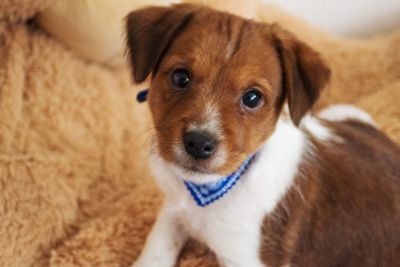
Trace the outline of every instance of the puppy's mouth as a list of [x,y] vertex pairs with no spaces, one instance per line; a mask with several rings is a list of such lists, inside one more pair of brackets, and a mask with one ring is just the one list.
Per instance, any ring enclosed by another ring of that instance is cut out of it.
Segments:
[[215,158],[212,158],[200,160],[195,160],[183,154],[182,157],[178,157],[172,162],[170,162],[170,167],[173,172],[179,177],[184,180],[189,181],[200,184],[211,182],[214,182],[220,179],[229,175],[238,170],[242,163],[246,160],[246,156],[242,153],[234,158],[238,160],[232,161],[227,161],[224,149],[220,155],[215,155]]
[[186,161],[176,160],[170,166],[174,173],[179,177],[184,180],[193,182],[201,184],[210,182],[215,181],[219,179],[224,175],[218,173],[215,168],[211,168],[209,160],[204,160],[203,162],[199,161],[194,162],[191,160]]
[[214,174],[215,170],[214,170],[208,166],[210,165],[208,164],[198,162],[188,163],[180,162],[176,162],[175,164],[186,171],[186,172],[196,174]]
[[182,148],[175,147],[174,152],[175,156],[174,165],[179,168],[186,173],[190,175],[192,174],[194,175],[198,174],[203,175],[214,175],[218,174],[219,169],[226,163],[226,154],[224,149],[220,147],[211,157],[204,159],[195,159],[191,156]]

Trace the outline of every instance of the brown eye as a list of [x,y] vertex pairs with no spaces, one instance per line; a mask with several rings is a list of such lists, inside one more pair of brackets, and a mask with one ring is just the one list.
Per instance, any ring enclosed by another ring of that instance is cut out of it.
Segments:
[[191,80],[190,76],[189,71],[183,68],[178,68],[180,69],[177,69],[172,73],[171,80],[174,86],[175,86],[178,88],[183,89],[187,87]]
[[252,88],[248,89],[243,95],[241,100],[244,106],[245,105],[247,108],[252,109],[253,109],[259,106],[262,102],[262,96],[258,89]]

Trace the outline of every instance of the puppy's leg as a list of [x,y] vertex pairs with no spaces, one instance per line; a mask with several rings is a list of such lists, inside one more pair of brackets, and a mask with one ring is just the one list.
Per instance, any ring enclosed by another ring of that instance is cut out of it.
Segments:
[[133,267],[171,267],[175,266],[177,258],[187,238],[186,234],[182,230],[179,226],[176,220],[173,212],[169,211],[165,203],[146,241],[146,243],[140,256],[132,266]]
[[[233,232],[232,228],[225,231],[222,229],[215,233],[213,243],[209,245],[216,255],[220,266],[225,267],[265,267],[260,257],[260,248],[261,232],[256,232],[250,231],[241,233]],[[244,224],[250,228],[248,229],[256,229],[261,228],[257,222],[258,220],[248,221]]]

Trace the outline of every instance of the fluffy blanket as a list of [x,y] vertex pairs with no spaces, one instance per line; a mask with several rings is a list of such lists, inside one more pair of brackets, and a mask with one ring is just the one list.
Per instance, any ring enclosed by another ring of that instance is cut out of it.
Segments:
[[[132,85],[127,68],[110,68],[83,60],[38,26],[32,18],[46,6],[50,0],[5,0],[0,2],[0,254],[0,266],[12,267],[37,266],[105,266],[109,267],[128,266],[138,255],[148,232],[153,222],[162,199],[149,174],[146,159],[147,143],[153,132],[147,107],[135,102],[135,94],[141,86]],[[332,81],[317,105],[317,109],[338,102],[354,103],[370,112],[380,126],[391,138],[400,143],[400,32],[365,40],[344,39],[319,30],[267,4],[258,4],[256,19],[267,22],[278,22],[320,51],[333,71]],[[212,253],[192,240],[186,247],[180,260],[179,266],[217,266]]]

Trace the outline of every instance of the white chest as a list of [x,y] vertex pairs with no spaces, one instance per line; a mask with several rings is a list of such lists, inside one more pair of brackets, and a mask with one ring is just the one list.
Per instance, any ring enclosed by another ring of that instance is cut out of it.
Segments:
[[261,228],[265,207],[254,201],[248,193],[245,181],[239,181],[237,185],[225,196],[216,202],[204,207],[197,206],[190,196],[188,192],[181,192],[185,195],[175,207],[179,207],[176,211],[178,221],[185,230],[191,236],[207,245],[216,254],[219,261],[223,266],[244,266],[250,262],[253,267],[263,266],[259,258],[259,252],[261,236]]
[[161,159],[156,157],[152,158],[154,174],[166,196],[166,205],[170,212],[187,234],[206,244],[216,255],[222,266],[237,267],[249,266],[256,267],[264,266],[259,257],[262,224],[264,217],[272,211],[288,189],[292,184],[297,172],[297,168],[300,162],[305,142],[302,133],[296,129],[285,125],[280,125],[269,141],[258,154],[251,166],[232,189],[225,196],[205,207],[198,207],[180,178],[170,171],[170,166]]

